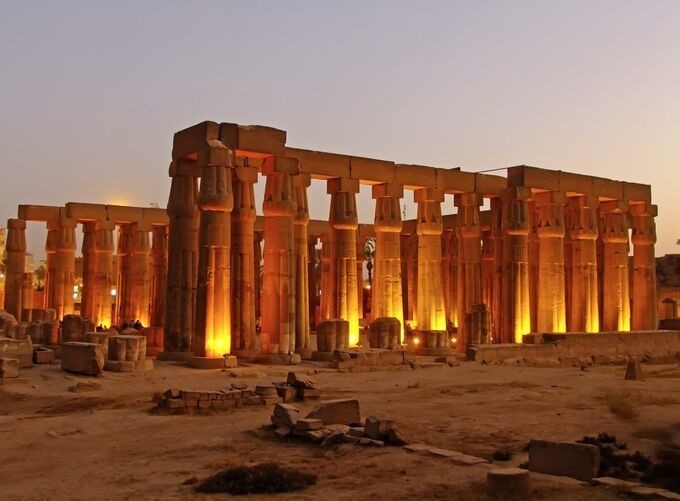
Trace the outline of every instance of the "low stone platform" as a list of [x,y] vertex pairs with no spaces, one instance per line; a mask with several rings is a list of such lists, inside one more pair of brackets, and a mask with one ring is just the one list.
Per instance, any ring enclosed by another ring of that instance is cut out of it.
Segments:
[[578,333],[538,333],[524,336],[522,344],[500,344],[474,345],[469,347],[466,354],[467,360],[485,364],[504,363],[515,363],[520,366],[523,361],[530,365],[542,365],[537,362],[545,362],[544,366],[568,366],[588,364],[625,364],[629,358],[653,362],[655,361],[671,363],[680,359],[680,331],[633,331],[627,332]]
[[358,367],[378,367],[402,365],[408,365],[415,362],[415,357],[410,353],[403,350],[373,349],[360,349],[339,350],[334,350],[331,366],[338,369]]
[[220,357],[206,357],[192,356],[188,358],[188,365],[193,368],[200,369],[220,369],[237,367],[238,364],[236,356],[230,355],[232,356]]

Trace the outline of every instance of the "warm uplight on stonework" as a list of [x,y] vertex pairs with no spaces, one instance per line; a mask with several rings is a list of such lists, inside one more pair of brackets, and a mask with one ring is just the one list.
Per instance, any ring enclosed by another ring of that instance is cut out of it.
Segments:
[[205,352],[205,357],[220,357],[226,354],[229,354],[231,350],[231,334],[228,328],[218,333],[210,332],[206,333]]

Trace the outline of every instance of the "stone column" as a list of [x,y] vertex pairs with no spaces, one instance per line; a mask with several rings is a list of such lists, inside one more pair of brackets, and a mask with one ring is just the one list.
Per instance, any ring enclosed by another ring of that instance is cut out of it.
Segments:
[[317,261],[316,244],[318,237],[314,236],[308,238],[308,285],[309,307],[310,329],[314,329],[318,323],[319,319],[318,317],[319,299],[320,270],[317,267]]
[[327,193],[331,195],[331,200],[329,220],[332,230],[331,288],[327,290],[332,293],[331,300],[335,317],[349,322],[349,340],[350,346],[356,346],[359,341],[359,320],[357,298],[357,264],[356,248],[358,221],[355,194],[359,192],[359,183],[357,179],[339,178],[328,180]]
[[95,276],[96,270],[95,242],[96,240],[96,221],[82,223],[83,236],[82,247],[82,285],[80,315],[84,318],[88,318],[93,321],[96,290]]
[[357,233],[356,248],[356,261],[357,291],[356,289],[357,297],[357,313],[359,322],[366,317],[363,306],[363,298],[364,294],[363,285],[363,275],[366,239]]
[[150,286],[151,282],[150,278],[150,258],[151,248],[150,233],[152,229],[151,225],[141,222],[135,224],[134,228],[130,259],[131,283],[131,295],[132,317],[146,327],[150,326]]
[[15,316],[16,320],[21,322],[22,308],[23,283],[26,264],[26,221],[19,219],[9,219],[6,243],[5,303],[5,311]]
[[648,204],[639,204],[629,206],[632,217],[632,235],[631,239],[634,247],[633,262],[632,320],[632,330],[656,330],[658,326],[657,309],[656,274],[656,265],[654,247],[656,240],[656,229],[654,219],[657,215],[657,206]]
[[262,305],[261,351],[265,354],[286,354],[295,351],[295,320],[296,316],[295,297],[294,218],[296,210],[295,196],[292,175],[299,173],[298,166],[294,160],[277,156],[275,164],[263,168],[266,180],[263,210],[265,218],[264,231],[264,279]]
[[47,272],[49,277],[46,282],[47,307],[55,309],[57,319],[62,319],[65,315],[74,313],[74,300],[73,293],[75,266],[75,258],[76,244],[75,233],[76,221],[71,219],[63,218],[60,220],[48,222],[48,242],[46,246],[48,268]]
[[535,194],[535,200],[537,211],[537,232],[539,243],[538,292],[537,301],[538,310],[537,315],[537,332],[566,332],[566,319],[564,263],[564,237],[565,233],[564,218],[564,194],[557,192],[542,192]]
[[530,315],[528,238],[530,229],[531,214],[529,213],[528,200],[531,196],[531,189],[523,187],[511,187],[503,191],[501,196],[503,205],[502,214],[502,225],[505,238],[503,246],[503,271],[504,278],[502,288],[503,305],[501,323],[502,343],[521,343],[523,335],[531,331]]
[[403,196],[403,186],[391,184],[381,184],[372,186],[372,196],[375,200],[375,209],[374,228],[376,236],[373,281],[371,292],[372,296],[371,314],[373,319],[384,317],[393,317],[398,319],[401,326],[400,343],[404,342],[404,316],[402,292],[401,261],[401,234],[402,224],[400,206],[400,200]]
[[446,316],[441,278],[441,237],[443,230],[443,224],[441,212],[441,204],[444,200],[444,193],[440,190],[428,188],[422,188],[414,191],[414,200],[418,204],[417,225],[418,244],[417,279],[417,295],[415,313],[415,322],[418,330],[431,330],[446,331]]
[[320,292],[321,290],[320,303],[320,317],[322,321],[335,318],[334,305],[332,299],[332,279],[331,274],[332,250],[331,252],[332,244],[330,234],[325,234],[320,236],[321,246],[322,244],[320,259],[321,263]]
[[572,254],[571,279],[571,302],[569,327],[572,332],[588,332],[595,333],[599,331],[599,311],[597,257],[596,243],[598,235],[597,209],[598,203],[597,199],[590,199],[584,196],[570,198],[571,219],[570,232]]
[[481,236],[481,228],[479,207],[483,204],[483,197],[475,193],[456,194],[454,200],[458,210],[457,218],[458,254],[458,268],[457,287],[459,322],[457,350],[462,352],[470,344],[478,344],[486,340],[480,339],[480,332],[472,332],[471,326],[466,323],[466,316],[472,313],[475,305],[483,304],[482,289]]
[[603,314],[602,331],[630,331],[630,304],[628,258],[629,243],[628,238],[628,223],[627,216],[621,203],[615,202],[602,202],[601,207],[603,215],[602,241],[604,254],[603,259]]
[[223,164],[203,166],[199,193],[197,201],[200,212],[199,241],[199,255],[193,351],[195,357],[219,358],[231,352],[231,282],[230,277],[231,213],[234,203],[232,188],[232,172],[233,160],[230,150],[227,154]]
[[305,358],[311,358],[310,329],[309,266],[308,246],[309,242],[308,234],[309,212],[307,196],[307,189],[311,183],[311,175],[302,173],[294,176],[294,184],[296,207],[296,211],[294,219],[295,263],[295,289],[296,293],[295,300],[295,351]]
[[197,178],[188,176],[173,176],[167,208],[169,219],[168,248],[168,266],[164,332],[164,349],[168,352],[187,352],[191,350],[194,327],[194,319],[197,279],[198,253],[198,207],[196,201],[198,185]]
[[409,235],[406,245],[406,271],[407,295],[407,308],[406,312],[409,320],[416,321],[417,314],[418,280],[418,254],[419,240],[417,232]]
[[115,227],[115,223],[107,220],[99,220],[96,225],[95,250],[94,304],[93,309],[92,320],[95,326],[101,325],[105,327],[109,327],[113,325],[112,307],[113,299],[111,293],[111,288],[115,284],[113,262],[114,240],[113,231]]
[[458,245],[457,238],[455,234],[455,219],[452,228],[443,229],[441,240],[442,262],[442,267],[441,279],[443,292],[447,331],[454,336],[453,330],[457,328],[458,323],[457,312],[457,261]]
[[565,199],[564,212],[564,217],[565,235],[563,241],[564,269],[565,293],[566,332],[575,332],[571,325],[572,316],[571,313],[573,310],[572,306],[573,288],[572,279],[573,281],[573,243],[571,235],[571,229],[573,225],[573,211],[571,205],[568,203],[570,199]]
[[116,255],[117,267],[117,284],[116,309],[115,322],[120,328],[124,324],[134,323],[132,303],[131,262],[132,247],[134,236],[133,222],[119,225]]
[[530,230],[528,238],[529,285],[530,303],[530,331],[535,332],[538,328],[538,287],[539,265],[539,251],[540,247],[539,238],[537,232],[537,220],[538,218],[535,201],[531,198],[528,202],[528,210],[530,225]]
[[493,250],[494,254],[493,263],[493,273],[492,300],[490,308],[491,320],[491,331],[492,341],[498,343],[503,342],[502,325],[503,297],[504,261],[504,255],[503,212],[502,201],[500,197],[496,197],[491,199],[490,203],[491,207],[491,238],[493,242]]
[[482,248],[481,252],[482,272],[482,303],[487,305],[489,312],[492,308],[493,294],[494,258],[495,258],[494,245],[494,240],[492,239],[490,230],[483,230],[481,233],[481,244]]
[[263,231],[256,231],[254,234],[253,244],[254,248],[254,263],[253,261],[255,277],[255,307],[256,323],[261,317],[261,300],[263,281],[263,262],[262,249]]
[[256,216],[254,185],[257,181],[258,173],[256,167],[238,166],[235,170],[233,180],[233,209],[231,214],[232,226],[232,242],[231,273],[233,284],[231,301],[232,305],[232,351],[245,358],[251,357],[255,354],[256,330],[255,292],[260,268],[255,269],[255,239],[254,228]]
[[164,308],[166,299],[168,255],[168,229],[166,225],[152,227],[152,234],[151,259],[150,316],[150,326],[155,327],[163,327],[165,316]]
[[30,323],[32,320],[32,310],[34,306],[34,290],[33,286],[34,280],[34,274],[32,271],[28,271],[23,274],[22,293],[22,308],[21,321]]

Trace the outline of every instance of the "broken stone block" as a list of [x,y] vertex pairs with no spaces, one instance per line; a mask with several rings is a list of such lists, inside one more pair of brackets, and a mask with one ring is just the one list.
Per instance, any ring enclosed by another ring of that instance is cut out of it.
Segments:
[[316,389],[317,387],[316,382],[311,378],[305,376],[294,372],[289,372],[287,376],[287,384],[293,387],[297,388],[301,388]]
[[273,385],[256,385],[255,392],[256,395],[266,397],[272,397],[272,396],[276,397],[277,395],[276,387]]
[[84,341],[84,334],[86,330],[86,325],[83,318],[79,315],[72,314],[68,314],[63,316],[61,324],[61,339],[62,343]]
[[102,346],[102,350],[106,359],[108,359],[109,338],[113,333],[106,331],[100,332],[88,332],[84,333],[84,341],[91,343],[99,344]]
[[332,431],[329,436],[328,434],[321,443],[322,448],[327,448],[332,447],[345,441],[346,435],[340,431]]
[[301,433],[300,435],[314,442],[319,443],[323,442],[327,435],[323,430],[312,430],[306,431]]
[[33,352],[33,363],[38,364],[48,364],[52,363],[55,359],[55,352],[51,349],[40,347],[34,347]]
[[295,428],[300,412],[298,408],[292,405],[284,403],[277,403],[274,408],[273,415],[284,422],[286,426],[288,426],[291,428]]
[[371,348],[390,349],[401,349],[401,324],[398,318],[392,317],[379,317],[372,321],[369,326],[369,343]]
[[298,391],[298,398],[301,400],[319,399],[321,397],[321,393],[319,389],[305,388],[300,388],[296,391]]
[[12,358],[0,358],[0,378],[17,378],[19,375],[19,360]]
[[630,360],[627,364],[624,379],[627,380],[643,380],[643,374],[641,365],[639,361]]
[[530,474],[528,470],[517,468],[502,468],[492,470],[487,473],[487,486],[489,493],[493,496],[501,497],[514,496],[527,496],[530,491]]
[[357,399],[337,399],[335,400],[322,401],[305,417],[319,419],[326,425],[333,424],[340,424],[353,425],[361,422],[359,403]]
[[275,429],[275,433],[279,436],[284,437],[286,437],[292,433],[292,429],[290,427],[284,426],[280,426]]
[[348,434],[349,432],[350,427],[348,425],[340,424],[332,424],[326,426],[326,429],[331,431],[333,433],[338,432],[344,434]]
[[136,369],[136,365],[134,361],[130,361],[122,360],[124,361],[114,360],[106,360],[104,366],[104,370],[112,372],[135,372]]
[[76,342],[68,342],[61,345],[61,366],[63,370],[90,375],[100,375],[104,367],[104,356],[100,345],[92,343]]
[[600,463],[600,451],[595,445],[566,442],[554,442],[539,440],[531,440],[529,447],[529,470],[548,474],[571,477],[587,482],[598,475]]
[[359,437],[360,438],[365,436],[365,432],[363,427],[350,427],[349,430],[348,434],[355,437]]
[[314,419],[302,418],[296,420],[295,427],[296,431],[305,431],[318,430],[323,428],[323,422],[318,419]]
[[168,399],[177,399],[181,398],[181,394],[180,390],[176,389],[167,389],[163,394],[164,397]]
[[384,442],[379,440],[376,440],[363,437],[365,438],[360,438],[358,442],[359,445],[364,445],[371,446],[382,447],[384,446]]
[[364,429],[365,435],[369,438],[377,440],[381,440],[385,438],[389,430],[393,426],[394,422],[374,416],[371,416],[365,419]]
[[408,439],[404,433],[395,425],[393,424],[389,429],[387,434],[387,438],[386,442],[391,445],[398,446],[404,446],[408,444]]
[[297,390],[291,386],[284,385],[286,386],[276,386],[277,395],[285,402],[292,402],[297,400]]

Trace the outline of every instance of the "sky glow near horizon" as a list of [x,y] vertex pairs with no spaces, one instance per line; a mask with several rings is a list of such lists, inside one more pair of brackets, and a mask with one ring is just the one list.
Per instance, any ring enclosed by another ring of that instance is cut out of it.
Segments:
[[[68,201],[166,206],[170,183],[167,173],[174,132],[204,120],[267,125],[286,130],[290,146],[417,164],[474,171],[524,164],[652,185],[653,202],[659,205],[657,255],[679,251],[680,229],[680,1],[449,1],[408,2],[393,0],[325,2],[306,1],[180,2],[173,1],[117,2],[81,1],[46,2],[0,0],[0,139],[2,186],[0,225],[16,214],[17,204],[62,205]],[[324,184],[316,182],[309,194],[311,218],[327,219],[329,203]],[[45,225],[30,224],[28,249],[39,258],[44,254]],[[373,206],[367,186],[358,197],[361,223],[373,221]],[[407,191],[407,217],[415,217],[415,204]],[[452,197],[447,197],[443,213],[453,213]],[[259,213],[264,182],[259,181]]]

